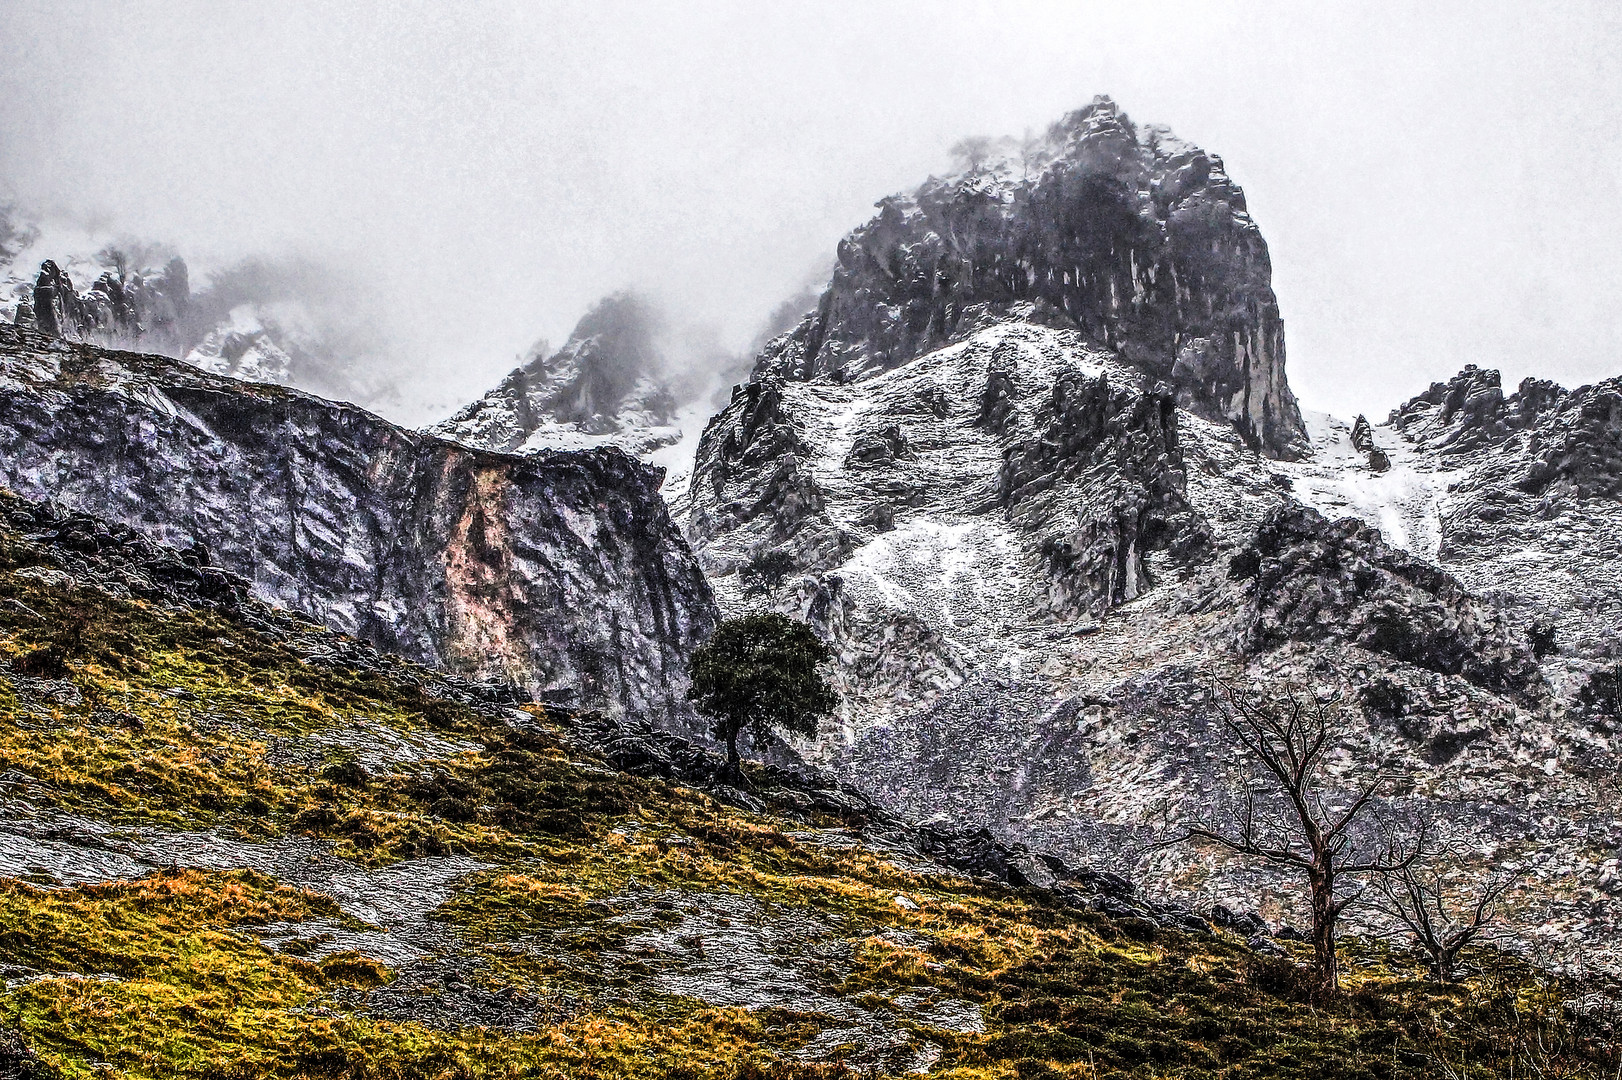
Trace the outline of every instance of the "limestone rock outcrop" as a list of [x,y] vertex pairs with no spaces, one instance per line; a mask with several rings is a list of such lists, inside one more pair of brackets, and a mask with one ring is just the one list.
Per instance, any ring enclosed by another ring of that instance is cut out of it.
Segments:
[[164,358],[105,350],[0,326],[0,483],[24,496],[52,498],[177,547],[203,544],[217,565],[250,581],[256,595],[408,658],[468,674],[505,677],[543,695],[570,696],[581,703],[684,723],[685,655],[716,619],[709,587],[658,496],[660,473],[613,448],[516,456],[480,452],[394,426],[366,411],[287,389],[218,378]]
[[1535,701],[1545,687],[1523,627],[1513,627],[1506,612],[1468,593],[1458,581],[1437,566],[1387,546],[1378,532],[1355,517],[1330,522],[1314,510],[1287,502],[1269,514],[1251,543],[1230,560],[1230,575],[1246,582],[1245,601],[1236,619],[1243,648],[1255,652],[1290,642],[1336,642],[1356,645],[1417,667],[1462,678],[1488,690]]
[[176,347],[183,338],[182,321],[190,300],[190,283],[186,264],[177,257],[167,261],[161,268],[130,272],[122,263],[102,272],[84,292],[78,292],[68,274],[54,261],[46,260],[40,267],[31,290],[14,311],[14,323],[71,340],[126,347],[140,346],[155,351]]

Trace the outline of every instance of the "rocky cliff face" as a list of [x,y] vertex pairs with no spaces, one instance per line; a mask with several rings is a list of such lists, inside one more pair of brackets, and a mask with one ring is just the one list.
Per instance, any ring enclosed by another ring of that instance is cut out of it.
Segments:
[[[1526,933],[1557,932],[1568,957],[1622,966],[1611,863],[1622,807],[1610,783],[1617,747],[1585,702],[1604,698],[1606,662],[1564,638],[1552,655],[1536,644],[1536,608],[1480,584],[1469,565],[1432,562],[1425,529],[1403,511],[1421,485],[1412,447],[1382,424],[1368,434],[1393,460],[1377,471],[1343,424],[1314,458],[1293,465],[1268,461],[1227,428],[1172,407],[1073,333],[1025,325],[996,327],[891,371],[849,384],[757,380],[710,425],[692,493],[691,535],[728,611],[765,603],[805,619],[837,645],[843,705],[838,728],[800,750],[911,820],[982,824],[994,835],[1144,880],[1157,895],[1224,904],[1259,903],[1270,917],[1298,919],[1295,888],[1268,871],[1207,852],[1145,850],[1156,818],[1214,814],[1245,779],[1210,698],[1212,672],[1342,692],[1345,701],[1335,745],[1336,777],[1353,786],[1377,767],[1402,778],[1378,806],[1385,815],[1430,815],[1467,842],[1466,857],[1481,867],[1529,859],[1539,875],[1512,903]],[[766,550],[790,550],[801,572],[769,597],[746,597],[733,570]],[[1392,495],[1388,512],[1402,545],[1330,503],[1330,492]],[[1058,575],[1051,551],[1080,534],[1099,541],[1091,574]]]
[[669,387],[661,381],[664,361],[654,342],[656,317],[646,302],[632,295],[620,294],[602,300],[580,320],[564,347],[553,354],[542,342],[494,389],[431,429],[434,434],[473,446],[500,452],[522,452],[531,448],[564,449],[613,443],[639,456],[680,440],[682,432],[675,425],[677,403]]
[[398,428],[367,412],[284,389],[219,379],[163,358],[111,352],[0,326],[0,482],[23,495],[51,497],[126,524],[172,545],[201,545],[219,565],[250,580],[257,595],[407,657],[464,672],[507,677],[536,692],[574,693],[584,703],[664,717],[682,716],[683,657],[715,618],[709,589],[658,497],[659,473],[612,449],[515,457],[478,452]]
[[1622,445],[1622,378],[1570,390],[1530,377],[1506,397],[1497,372],[1470,367],[1393,411],[1385,428],[1388,440],[1419,467],[1447,477],[1446,489],[1433,502],[1437,557],[1475,587],[1505,594],[1554,630],[1558,649],[1572,661],[1602,661],[1618,653],[1617,635],[1622,623]]
[[77,291],[71,278],[52,260],[42,263],[31,289],[22,296],[14,312],[14,324],[72,340],[127,347],[139,344],[156,351],[177,349],[185,337],[182,321],[190,300],[190,282],[185,262],[176,257],[160,268],[130,273],[122,265],[103,271],[83,293]]
[[995,320],[1013,318],[1078,329],[1086,338],[1115,352],[1121,361],[1171,385],[1180,406],[1209,419],[1229,422],[1273,456],[1295,457],[1306,445],[1302,420],[1285,378],[1283,325],[1271,286],[1268,249],[1220,159],[1153,127],[1140,129],[1106,97],[1054,124],[1045,137],[1009,156],[973,161],[963,174],[928,181],[910,194],[883,199],[879,214],[840,243],[836,270],[815,311],[790,333],[768,345],[755,370],[800,380],[828,374],[851,380],[893,368]]
[[[710,573],[736,590],[735,571],[765,551],[789,552],[812,593],[856,606],[846,617],[863,623],[896,615],[923,618],[965,650],[976,651],[1002,622],[1090,620],[1142,594],[1155,578],[1154,559],[1182,565],[1204,542],[1203,525],[1187,501],[1174,402],[1105,352],[1087,347],[1075,332],[1011,323],[982,331],[961,344],[853,384],[791,382],[770,376],[745,385],[703,433],[690,494],[690,533]],[[905,602],[888,592],[891,578],[899,582]]]
[[1354,515],[1378,526],[1389,542],[1444,567],[1468,588],[1499,598],[1553,631],[1556,645],[1546,649],[1545,663],[1569,667],[1555,682],[1586,678],[1586,666],[1615,655],[1622,613],[1622,513],[1616,498],[1622,490],[1622,380],[1612,379],[1571,391],[1544,380],[1528,379],[1506,396],[1497,372],[1469,367],[1392,411],[1386,422],[1350,432],[1327,416],[1315,421],[1313,459],[1289,468],[1297,496],[1330,516]]
[[1247,584],[1237,620],[1243,648],[1255,653],[1292,642],[1354,644],[1421,669],[1459,677],[1486,690],[1535,699],[1545,688],[1524,627],[1517,630],[1504,610],[1468,593],[1457,580],[1432,564],[1387,546],[1378,532],[1354,517],[1328,523],[1319,513],[1291,502],[1274,509],[1258,529],[1252,542],[1230,560],[1229,574]]

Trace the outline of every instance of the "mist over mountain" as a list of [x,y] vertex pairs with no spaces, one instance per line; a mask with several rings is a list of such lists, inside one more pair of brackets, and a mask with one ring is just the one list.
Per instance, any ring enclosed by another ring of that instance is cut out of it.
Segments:
[[369,284],[309,258],[253,256],[198,275],[174,246],[146,239],[67,228],[56,222],[42,222],[20,207],[0,207],[0,320],[44,328],[74,339],[171,356],[217,374],[291,385],[381,411],[396,411],[404,405],[395,375],[411,350],[390,330],[390,316]]
[[134,7],[12,5],[0,33],[0,198],[84,228],[162,240],[185,258],[196,279],[251,258],[307,257],[379,297],[390,345],[386,379],[402,388],[392,418],[417,425],[444,418],[494,385],[538,336],[559,343],[597,299],[628,287],[657,298],[737,354],[878,197],[952,169],[950,148],[966,135],[1022,137],[1103,91],[1201,145],[1219,147],[1267,231],[1280,307],[1288,313],[1294,389],[1302,399],[1347,416],[1390,408],[1374,386],[1388,379],[1408,397],[1467,362],[1574,384],[1603,377],[1622,340],[1606,304],[1622,244],[1610,209],[1621,194],[1608,132],[1618,128],[1614,7],[1582,2],[1551,4],[1532,27],[1510,8],[1471,13],[1469,35],[1457,33],[1465,8],[1442,4],[1374,14],[1354,7],[1246,8],[1172,2],[1127,10],[1104,5],[917,8],[905,3],[810,11],[650,4],[634,19],[571,3],[446,9],[418,1],[354,12],[295,2],[276,11],[156,12]]

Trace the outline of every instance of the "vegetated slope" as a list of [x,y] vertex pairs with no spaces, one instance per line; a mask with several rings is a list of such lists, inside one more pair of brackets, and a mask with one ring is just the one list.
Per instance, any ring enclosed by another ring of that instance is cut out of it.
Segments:
[[684,722],[684,656],[715,619],[710,590],[657,494],[660,474],[612,448],[517,457],[480,452],[397,427],[365,411],[286,389],[213,377],[171,360],[69,343],[12,327],[0,327],[0,481],[31,497],[53,497],[177,545],[202,544],[213,561],[251,581],[257,594],[402,655],[465,673],[510,678],[533,692],[558,691],[586,703]]
[[[1614,1069],[1599,1021],[1562,1012],[1556,987],[1495,956],[1491,984],[1432,990],[1405,957],[1355,949],[1348,996],[1314,1004],[1297,995],[1291,960],[1253,954],[1237,936],[1134,899],[1130,886],[976,838],[909,829],[844,788],[764,769],[747,811],[658,776],[703,777],[717,762],[679,740],[622,723],[515,703],[513,688],[471,683],[401,661],[253,601],[245,583],[113,525],[0,495],[0,963],[1,1054],[19,1074],[132,1077],[839,1077],[914,1073],[966,1078],[1117,1075],[1424,1076],[1461,1059],[1485,1075],[1531,1060],[1546,1069]],[[1013,886],[1040,872],[1049,887]]]

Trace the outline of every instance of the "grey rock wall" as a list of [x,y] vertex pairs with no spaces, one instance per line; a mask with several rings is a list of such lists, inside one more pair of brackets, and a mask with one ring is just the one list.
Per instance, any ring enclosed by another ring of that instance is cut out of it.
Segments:
[[0,326],[0,483],[27,497],[45,497],[126,525],[173,546],[206,545],[214,563],[251,581],[255,594],[407,658],[470,674],[503,676],[537,692],[573,693],[580,703],[680,721],[686,716],[684,656],[716,619],[710,590],[657,493],[661,474],[614,449],[511,456],[480,452],[397,427],[363,410],[283,388],[217,378],[164,358],[109,351]]

